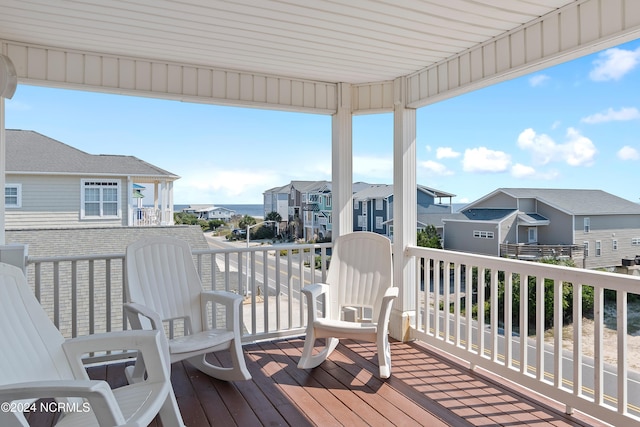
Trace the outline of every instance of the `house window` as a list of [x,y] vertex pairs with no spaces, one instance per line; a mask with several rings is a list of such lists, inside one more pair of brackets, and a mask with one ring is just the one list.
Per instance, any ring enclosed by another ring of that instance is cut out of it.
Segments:
[[366,226],[366,216],[360,215],[358,215],[357,218],[357,226],[364,229]]
[[381,216],[377,216],[375,217],[376,225],[376,229],[382,229],[383,227],[383,217]]
[[327,195],[325,199],[325,206],[327,207],[331,207],[332,201],[332,197],[331,195]]
[[634,246],[640,246],[640,237],[636,237],[638,238],[632,238],[631,241],[631,245]]
[[584,218],[583,222],[584,226],[584,232],[586,233],[590,232],[590,218]]
[[484,231],[475,230],[473,233],[474,238],[480,238],[493,239],[494,237],[494,232],[490,231]]
[[588,257],[589,255],[589,243],[588,241],[584,241],[583,243],[584,251],[584,257]]
[[362,204],[362,213],[363,215],[367,215],[368,211],[367,213],[368,203],[365,201],[363,201]]
[[599,240],[595,242],[595,256],[597,257],[601,256],[601,240],[600,242]]
[[20,208],[22,200],[21,199],[22,194],[21,193],[21,184],[5,184],[5,208]]
[[618,240],[616,239],[615,238],[612,242],[612,249],[613,251],[617,251],[618,249]]
[[383,199],[375,199],[375,202],[376,210],[380,210],[380,211],[384,209],[383,203]]
[[332,224],[332,215],[333,214],[329,213],[327,215],[328,220],[328,224]]
[[120,218],[120,180],[82,180],[81,209],[81,218]]

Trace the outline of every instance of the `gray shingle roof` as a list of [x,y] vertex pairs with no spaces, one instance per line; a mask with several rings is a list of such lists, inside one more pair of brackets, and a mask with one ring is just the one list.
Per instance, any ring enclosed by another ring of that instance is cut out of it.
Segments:
[[359,201],[374,199],[385,198],[393,195],[393,185],[381,184],[375,184],[354,193],[354,200]]
[[471,220],[494,221],[501,220],[512,214],[517,211],[514,209],[501,209],[481,208],[479,209],[466,209],[460,213],[468,219]]
[[503,192],[515,198],[535,198],[545,203],[575,215],[595,215],[618,214],[640,214],[640,204],[628,200],[614,195],[601,190],[579,189],[550,189],[528,188],[500,188],[494,192]]
[[34,131],[6,129],[6,167],[7,173],[41,173],[64,174],[101,175],[132,175],[137,176],[171,178],[178,179],[179,176],[148,163],[132,156],[116,155],[92,155]]

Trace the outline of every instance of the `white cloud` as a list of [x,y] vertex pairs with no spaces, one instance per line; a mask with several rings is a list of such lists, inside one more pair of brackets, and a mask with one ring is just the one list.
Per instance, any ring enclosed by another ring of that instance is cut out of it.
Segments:
[[629,146],[623,146],[617,153],[617,157],[622,160],[636,160],[640,159],[640,154],[637,149],[634,148]]
[[546,81],[550,80],[550,76],[543,74],[538,74],[529,78],[529,82],[530,86],[535,87],[537,87],[543,85]]
[[595,155],[597,151],[592,141],[588,138],[583,136],[575,128],[569,128],[567,134],[568,142],[564,144],[559,145],[560,151],[567,163],[572,166],[589,166],[593,164]]
[[520,164],[521,163],[517,163],[511,167],[511,175],[515,177],[516,178],[525,178],[534,176],[536,173],[535,169],[532,167]]
[[7,111],[19,111],[17,112],[27,111],[31,110],[31,106],[29,104],[13,99],[15,100],[7,100],[6,103],[6,107]]
[[261,195],[266,189],[283,185],[283,177],[277,172],[265,170],[242,171],[238,170],[198,170],[182,174],[181,179],[177,180],[174,185],[175,203],[210,203],[214,204],[231,203],[262,203],[262,196],[256,197],[257,194]]
[[594,124],[613,121],[626,121],[640,119],[640,112],[638,109],[631,107],[633,108],[622,108],[616,111],[612,107],[603,112],[594,114],[581,119],[582,122],[590,124]]
[[436,175],[447,176],[452,175],[455,173],[449,169],[444,165],[440,163],[434,161],[428,160],[429,161],[419,162],[419,166],[427,170],[431,174]]
[[382,180],[385,182],[391,182],[393,178],[393,159],[389,157],[358,156],[354,156],[353,161],[353,174],[362,176],[365,179],[371,179]]
[[597,152],[596,147],[590,139],[580,134],[580,132],[573,128],[568,128],[566,137],[567,141],[561,144],[556,143],[552,138],[545,134],[538,134],[530,128],[523,131],[518,137],[517,141],[520,148],[532,154],[534,163],[544,165],[554,161],[564,162],[572,166],[589,166],[593,164],[595,156]]
[[463,161],[463,170],[466,172],[503,172],[507,170],[511,162],[511,158],[508,154],[501,151],[490,150],[485,147],[480,147],[476,148],[465,150]]
[[454,151],[451,147],[438,147],[436,151],[436,157],[437,159],[450,158],[455,158],[459,157],[462,153]]
[[522,149],[531,152],[535,164],[544,165],[551,162],[556,151],[556,144],[548,135],[544,134],[538,135],[533,129],[529,128],[519,134],[517,141],[518,146]]
[[640,48],[633,51],[616,48],[611,48],[599,54],[599,58],[593,62],[594,67],[588,76],[595,81],[603,81],[618,80],[637,66],[640,60]]

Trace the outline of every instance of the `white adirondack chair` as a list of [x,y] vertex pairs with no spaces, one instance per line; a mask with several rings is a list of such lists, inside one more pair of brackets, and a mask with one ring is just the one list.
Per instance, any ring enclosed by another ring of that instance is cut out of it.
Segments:
[[[0,412],[0,425],[4,427],[29,426],[21,408],[36,409],[40,407],[36,400],[42,398],[58,398],[62,406],[72,409],[61,417],[56,426],[147,426],[159,412],[164,426],[184,426],[183,422],[175,400],[166,363],[167,354],[163,336],[156,331],[121,331],[74,338],[66,341],[51,321],[29,288],[22,270],[0,262],[0,402],[3,406]],[[137,350],[146,360],[148,377],[144,381],[112,390],[105,381],[89,380],[81,358],[90,351],[125,350]]]
[[[126,248],[126,295],[128,302],[124,307],[128,320],[134,329],[149,329],[164,330],[164,322],[180,320],[184,322],[184,335],[168,339],[170,363],[186,360],[198,369],[208,375],[225,381],[246,380],[252,378],[246,366],[241,344],[240,315],[240,305],[243,299],[240,295],[223,291],[205,291],[195,266],[189,244],[182,240],[170,237],[152,237],[140,239]],[[225,308],[225,328],[210,328],[208,313],[209,303],[216,309],[216,304],[222,304]],[[214,365],[206,360],[207,353],[230,349],[232,366],[228,367]],[[131,382],[139,381],[144,375],[144,361],[138,360],[135,366],[127,368],[127,376]]]
[[[393,300],[398,296],[398,288],[392,285],[393,276],[391,244],[389,238],[370,232],[355,232],[336,238],[332,252],[326,282],[311,284],[302,289],[307,301],[308,321],[303,352],[297,367],[303,369],[316,367],[328,358],[339,342],[339,338],[347,338],[377,343],[380,378],[389,378],[391,370],[391,358],[388,337],[388,324]],[[319,351],[314,353],[315,341],[319,338],[325,338],[325,344]],[[321,296],[324,296],[324,316],[320,315],[318,303]]]

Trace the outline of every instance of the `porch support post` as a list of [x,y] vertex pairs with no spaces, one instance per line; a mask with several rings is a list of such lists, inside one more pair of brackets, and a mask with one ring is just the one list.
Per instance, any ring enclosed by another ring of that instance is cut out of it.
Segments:
[[2,213],[0,216],[0,245],[4,245],[6,241],[5,238],[5,215],[6,211],[5,202],[5,190],[4,190],[6,182],[6,144],[5,121],[5,103],[4,98],[0,95],[0,187],[2,190],[2,196],[0,199],[0,212]]
[[402,77],[394,80],[394,148],[393,152],[394,170],[394,210],[393,214],[394,230],[393,234],[394,272],[394,284],[400,288],[399,296],[396,300],[392,311],[389,330],[392,337],[399,340],[406,341],[410,340],[410,326],[415,320],[416,300],[415,289],[415,260],[405,256],[405,250],[408,245],[416,245],[417,205],[416,156],[416,109],[406,108],[406,78]]
[[353,178],[352,169],[352,122],[351,99],[351,84],[341,83],[338,87],[338,105],[337,112],[332,117],[332,239],[353,231],[352,183]]
[[168,225],[174,225],[174,214],[173,216],[174,209],[173,188],[173,181],[169,181],[168,184],[168,210],[169,214]]

